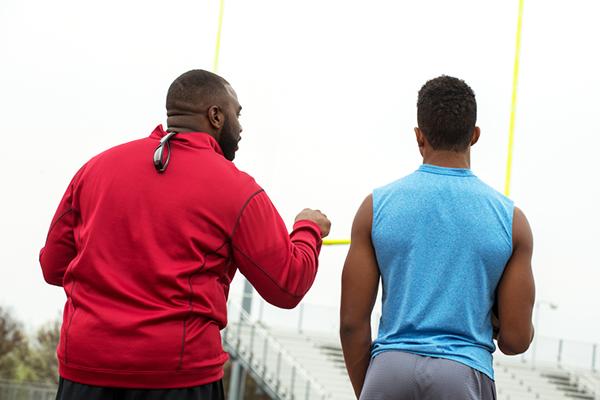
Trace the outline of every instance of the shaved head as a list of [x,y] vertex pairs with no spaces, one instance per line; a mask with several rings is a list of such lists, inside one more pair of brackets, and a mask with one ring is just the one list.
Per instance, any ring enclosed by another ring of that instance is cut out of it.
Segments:
[[170,86],[167,94],[166,103],[167,112],[169,115],[172,111],[195,112],[202,112],[209,105],[219,105],[228,95],[226,87],[230,84],[223,78],[211,72],[199,69],[187,71],[178,77]]
[[186,72],[173,81],[168,90],[166,101],[168,132],[202,132],[207,133],[215,138],[220,146],[225,158],[232,161],[238,148],[238,143],[241,139],[242,128],[239,122],[239,116],[242,108],[238,101],[237,94],[225,79],[208,71],[198,69]]

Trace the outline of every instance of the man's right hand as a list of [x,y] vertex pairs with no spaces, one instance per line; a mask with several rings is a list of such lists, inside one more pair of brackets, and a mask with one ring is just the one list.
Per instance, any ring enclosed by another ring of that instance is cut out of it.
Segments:
[[325,237],[330,233],[331,223],[325,214],[324,214],[319,210],[314,210],[306,208],[299,213],[296,217],[295,222],[302,220],[309,220],[315,223],[319,226],[321,233],[321,238]]

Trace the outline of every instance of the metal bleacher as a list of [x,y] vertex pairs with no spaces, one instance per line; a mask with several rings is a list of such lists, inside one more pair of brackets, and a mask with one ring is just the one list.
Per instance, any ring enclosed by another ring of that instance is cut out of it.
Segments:
[[[335,317],[323,318],[324,314],[304,306],[295,310],[275,311],[275,317],[270,320],[263,315],[263,303],[255,304],[254,313],[247,313],[236,301],[230,301],[228,306],[229,324],[222,334],[225,349],[229,352],[233,361],[239,364],[256,383],[259,388],[273,400],[350,400],[355,398],[345,367],[341,347],[337,333],[331,328],[336,325]],[[597,344],[587,344],[588,356],[579,365],[569,352],[569,348],[582,348],[582,343],[570,344],[561,340],[546,340],[546,349],[555,348],[556,353],[544,356],[544,338],[538,338],[537,345],[541,344],[536,358],[529,352],[522,356],[511,357],[496,353],[494,364],[497,400],[600,400],[600,374],[596,369]],[[56,389],[53,385],[37,384],[0,380],[0,400],[49,400],[55,397]],[[295,313],[298,317],[296,324],[284,319]],[[310,317],[315,316],[318,322],[308,329]],[[237,397],[228,396],[228,399],[243,399],[243,394],[238,393]],[[586,352],[572,351],[580,355]]]
[[[582,399],[593,400],[597,398],[593,391],[579,384],[577,379],[578,375],[570,371],[548,366],[540,366],[533,369],[530,365],[498,360],[495,363],[496,386],[499,399],[511,400],[514,399],[524,400],[535,399]],[[501,356],[496,358],[504,359]]]
[[[339,338],[335,332],[306,331],[301,329],[268,325],[263,321],[256,320],[238,308],[230,307],[230,322],[223,335],[225,347],[235,359],[240,361],[263,390],[273,399],[291,400],[324,399],[347,400],[355,398],[344,364]],[[496,353],[494,366],[496,377],[497,399],[502,400],[531,400],[535,399],[554,400],[600,400],[600,374],[592,369],[578,368],[545,362],[533,363],[525,357],[509,357]]]
[[241,363],[245,369],[262,389],[267,394],[273,399],[289,400],[296,399],[317,399],[321,400],[334,398],[315,377],[314,371],[309,372],[309,366],[304,365],[291,354],[297,349],[295,345],[280,340],[272,331],[250,317],[242,308],[230,302],[228,306],[229,323],[222,335],[224,347],[229,353],[233,360]]
[[56,396],[56,388],[54,385],[41,383],[19,382],[4,379],[0,379],[0,400],[53,400]]

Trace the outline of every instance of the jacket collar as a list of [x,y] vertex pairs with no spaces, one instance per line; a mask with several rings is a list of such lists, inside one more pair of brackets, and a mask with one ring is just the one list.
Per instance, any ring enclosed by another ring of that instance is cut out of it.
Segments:
[[[182,132],[173,136],[169,141],[180,143],[201,149],[211,149],[221,155],[224,155],[218,143],[210,134],[203,132]],[[163,124],[159,124],[150,135],[150,138],[159,140],[167,134],[162,125]]]

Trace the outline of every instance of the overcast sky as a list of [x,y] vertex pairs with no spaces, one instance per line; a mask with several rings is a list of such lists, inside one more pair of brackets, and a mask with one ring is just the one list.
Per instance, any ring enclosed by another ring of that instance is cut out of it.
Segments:
[[[242,105],[243,139],[236,160],[238,167],[254,176],[270,195],[288,224],[303,207],[321,208],[333,221],[331,237],[348,238],[355,210],[370,190],[415,171],[421,161],[414,140],[417,91],[426,80],[444,73],[466,79],[477,95],[482,140],[473,148],[472,167],[477,175],[502,192],[504,183],[518,1],[422,0],[417,2],[325,0],[226,0],[219,72],[235,87]],[[3,122],[0,224],[0,304],[12,307],[16,315],[32,327],[56,316],[66,298],[61,289],[44,284],[37,259],[52,217],[65,188],[76,170],[92,156],[116,144],[148,135],[157,124],[164,123],[164,96],[171,81],[187,69],[212,67],[219,0],[173,1],[57,1],[1,0],[0,5],[0,110]],[[512,197],[529,218],[535,237],[534,269],[539,299],[558,303],[558,310],[541,307],[540,334],[600,342],[600,305],[599,288],[600,188],[598,176],[600,65],[598,48],[600,4],[594,0],[525,0],[521,67],[514,155]],[[346,248],[323,248],[319,276],[306,302],[335,306],[339,300],[339,278]]]

